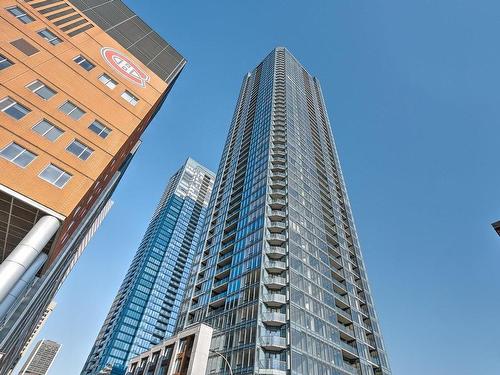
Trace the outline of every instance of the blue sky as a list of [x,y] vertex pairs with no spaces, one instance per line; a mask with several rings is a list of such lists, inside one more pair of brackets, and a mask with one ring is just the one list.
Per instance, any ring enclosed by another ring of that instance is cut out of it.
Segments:
[[499,1],[435,0],[341,0],[319,1],[264,0],[248,1],[126,1],[129,5],[189,60],[164,106],[143,137],[143,145],[113,198],[117,203],[56,298],[58,306],[40,336],[60,341],[63,347],[50,375],[78,375],[170,174],[189,156],[216,170],[243,75],[254,67],[274,46],[286,46],[321,82],[335,135],[393,373],[405,375],[487,375],[500,373],[500,326],[498,322],[500,307],[500,240],[489,225],[500,217],[498,158],[500,134],[498,21]]

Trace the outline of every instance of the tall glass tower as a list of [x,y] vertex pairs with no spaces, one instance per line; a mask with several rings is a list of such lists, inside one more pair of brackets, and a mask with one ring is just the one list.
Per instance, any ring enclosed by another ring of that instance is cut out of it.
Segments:
[[230,374],[221,354],[229,360],[234,374],[311,375],[370,374],[387,375],[390,371],[368,283],[362,256],[319,82],[284,48],[276,48],[253,71],[245,75],[209,204],[203,239],[196,256],[178,323],[179,330],[198,322],[204,322],[214,328],[212,344],[213,355],[209,359],[207,374]]
[[215,176],[212,172],[189,158],[182,167],[172,176],[158,205],[140,245],[97,338],[81,374],[87,375],[99,373],[102,369],[112,367],[112,373],[124,373],[126,364],[129,359],[149,349],[174,333],[179,311],[196,248],[200,237]]

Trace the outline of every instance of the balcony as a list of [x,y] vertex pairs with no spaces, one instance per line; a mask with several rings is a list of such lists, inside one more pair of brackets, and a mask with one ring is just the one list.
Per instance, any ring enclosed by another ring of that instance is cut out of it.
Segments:
[[281,258],[286,255],[286,249],[282,247],[276,246],[267,246],[266,249],[266,254],[269,258],[273,259],[277,259]]
[[192,302],[191,305],[191,310],[194,310],[202,306],[200,302],[198,301],[196,302]]
[[280,189],[284,189],[286,186],[286,182],[283,180],[271,180],[270,185],[273,188]]
[[286,158],[280,157],[273,157],[271,161],[274,163],[274,162],[281,163],[286,163]]
[[286,206],[286,202],[285,199],[271,199],[268,203],[270,207],[274,210],[277,209],[281,209],[285,207]]
[[279,222],[271,221],[268,225],[268,227],[267,227],[269,231],[275,233],[279,233],[283,232],[286,228],[286,224],[283,222]]
[[276,172],[284,172],[286,169],[286,167],[284,163],[276,162],[273,161],[271,165],[271,171]]
[[273,234],[269,234],[266,239],[267,239],[268,243],[273,246],[277,246],[285,244],[286,240],[286,236],[281,234],[271,233]]
[[220,255],[219,256],[217,263],[222,266],[223,265],[229,261],[227,260],[230,260],[233,254],[232,252],[228,252],[228,253]]
[[286,324],[286,314],[281,313],[277,312],[263,312],[262,315],[261,319],[263,323],[269,326],[281,326],[285,324]]
[[339,322],[338,327],[340,331],[340,337],[347,340],[351,340],[355,339],[354,330],[353,325],[347,326],[341,323],[340,324]]
[[263,294],[262,299],[264,304],[268,306],[273,308],[280,307],[285,304],[286,304],[286,295],[277,293],[266,293],[268,294]]
[[286,138],[282,136],[273,136],[272,139],[273,144],[286,144]]
[[286,263],[283,261],[266,261],[264,264],[264,266],[268,272],[275,273],[280,273],[286,270]]
[[280,220],[284,220],[286,217],[286,212],[282,210],[272,210],[268,212],[268,217],[272,220],[278,221]]
[[224,305],[225,301],[225,298],[227,294],[227,292],[222,292],[224,293],[221,293],[211,297],[209,305],[214,308],[220,307],[220,306]]
[[226,277],[220,280],[216,280],[213,284],[212,289],[214,292],[219,292],[225,289],[227,289],[227,284],[229,281],[229,277]]
[[280,351],[286,349],[287,346],[285,337],[275,336],[261,336],[259,339],[260,346],[265,349],[267,350],[274,351]]
[[287,362],[273,359],[265,359],[260,361],[259,362],[259,368],[258,375],[287,375]]
[[342,309],[345,309],[350,307],[347,295],[344,296],[337,293],[334,293],[334,297],[340,302],[339,304]]
[[269,276],[264,279],[264,284],[270,289],[280,289],[286,286],[286,278],[278,276],[272,277]]
[[350,321],[352,321],[352,317],[350,313],[349,312],[342,309],[336,306],[335,307],[335,308],[338,314],[339,314],[346,319]]
[[270,194],[272,198],[284,198],[286,195],[286,191],[283,189],[271,189]]
[[275,179],[281,180],[286,179],[287,176],[286,173],[278,172],[272,172],[271,175],[271,179],[273,180],[277,180]]
[[272,146],[272,150],[274,151],[281,152],[285,153],[286,150],[286,146],[284,145],[279,144],[281,145],[279,145],[275,144]]
[[376,355],[374,355],[370,354],[368,358],[368,360],[372,362],[374,364],[379,367],[381,366],[380,358]]
[[347,351],[348,353],[344,353],[345,356],[347,354],[347,357],[352,358],[353,354],[355,359],[356,357],[357,359],[358,352],[356,347],[355,346],[356,345],[354,342],[354,346],[350,344],[341,340],[340,343],[341,347],[343,351]]
[[231,265],[230,263],[216,270],[215,277],[218,278],[222,278],[230,274]]
[[361,374],[359,367],[353,365],[347,362],[344,362],[343,365],[344,369],[349,372],[349,373],[358,375]]
[[371,323],[367,323],[363,321],[362,320],[361,326],[368,331],[371,332],[373,331],[373,326],[372,328]]

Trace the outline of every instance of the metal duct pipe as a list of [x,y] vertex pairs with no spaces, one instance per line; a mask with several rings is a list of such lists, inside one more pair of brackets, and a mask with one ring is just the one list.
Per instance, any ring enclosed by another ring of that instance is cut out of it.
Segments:
[[44,216],[37,222],[5,260],[0,265],[0,304],[5,298],[42,251],[45,246],[60,227],[60,223],[58,219],[52,216]]
[[48,255],[44,253],[41,253],[26,271],[19,280],[10,291],[8,295],[5,298],[0,304],[0,319],[5,315],[18,299],[21,295],[33,281],[37,273],[42,267],[45,262],[48,258]]

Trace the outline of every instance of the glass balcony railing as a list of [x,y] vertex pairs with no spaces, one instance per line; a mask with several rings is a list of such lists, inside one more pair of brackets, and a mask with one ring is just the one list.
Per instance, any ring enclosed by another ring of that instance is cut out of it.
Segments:
[[233,255],[232,252],[230,252],[219,256],[218,262],[220,262],[232,256]]
[[284,196],[286,195],[286,191],[283,189],[271,189],[270,193],[271,195],[280,196]]
[[281,287],[286,285],[286,278],[277,276],[275,277],[271,277],[269,276],[264,279],[264,283],[268,285],[276,285]]
[[268,238],[268,241],[285,242],[286,240],[286,239],[285,235],[277,234],[273,234],[275,233],[268,235],[267,240]]
[[286,216],[286,212],[282,210],[271,210],[268,212],[268,216],[272,217],[271,218],[275,217],[279,219],[281,218],[285,218]]
[[282,206],[282,207],[286,205],[286,203],[285,199],[272,199],[270,200],[269,201],[269,205],[272,206]]
[[219,268],[216,270],[216,274],[219,274],[225,272],[225,271],[230,269],[231,268],[231,264],[229,264],[231,263],[227,264],[221,268]]
[[260,369],[272,370],[287,371],[287,362],[274,359],[266,359],[259,361],[259,365]]
[[210,302],[213,302],[221,299],[226,297],[227,293],[228,292],[225,292],[221,293],[211,297],[210,300]]
[[286,229],[286,223],[278,221],[271,221],[268,225],[269,230],[274,229],[278,231],[282,231]]
[[381,365],[380,360],[380,358],[378,356],[370,355],[369,360],[379,366]]
[[344,296],[337,293],[334,293],[335,297],[336,298],[340,300],[346,304],[349,305],[349,301],[347,295],[344,295]]
[[260,345],[264,347],[271,348],[286,348],[286,339],[285,337],[275,336],[261,336],[259,339]]
[[286,303],[286,295],[278,293],[267,293],[262,295],[263,302],[272,305],[282,305]]
[[215,281],[213,285],[214,289],[215,288],[217,287],[225,284],[228,283],[229,279],[229,277],[226,277],[226,278],[219,280]]
[[278,271],[280,272],[286,269],[286,263],[283,261],[265,261],[264,264],[265,268],[269,270]]
[[341,347],[350,352],[353,353],[357,354],[357,348],[343,341],[340,342]]
[[346,362],[344,362],[343,365],[344,369],[348,371],[349,373],[353,374],[360,375],[361,373],[360,369],[356,366],[350,364]]
[[352,317],[350,313],[346,311],[345,311],[340,308],[336,306],[336,310],[340,315],[344,316],[344,317],[349,319],[352,320]]
[[283,256],[286,255],[286,251],[285,248],[277,246],[269,246],[267,247],[266,248],[266,253],[269,255]]
[[264,323],[268,323],[272,325],[282,325],[286,323],[286,314],[277,312],[263,312],[261,318],[261,319]]

